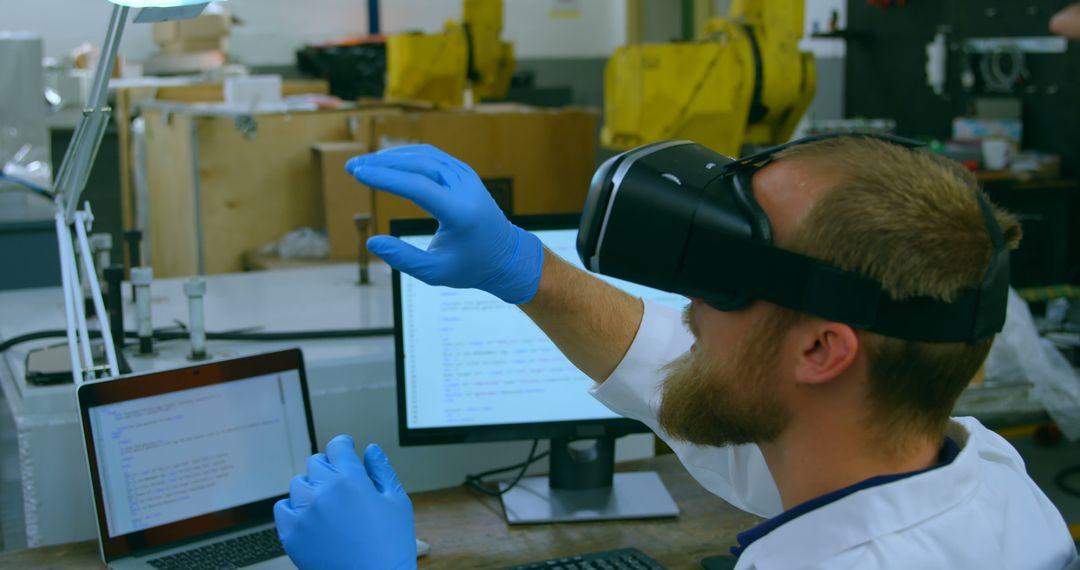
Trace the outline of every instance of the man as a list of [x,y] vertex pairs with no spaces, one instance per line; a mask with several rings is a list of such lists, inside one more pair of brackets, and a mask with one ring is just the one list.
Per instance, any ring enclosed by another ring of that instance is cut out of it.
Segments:
[[[706,488],[738,507],[770,519],[738,536],[738,568],[1064,568],[1077,554],[1059,513],[1026,474],[1021,458],[1005,441],[970,418],[949,419],[952,406],[985,357],[991,343],[926,343],[891,338],[755,300],[739,310],[721,311],[696,298],[683,314],[631,297],[544,251],[537,238],[507,222],[474,172],[463,163],[429,146],[396,149],[356,158],[347,167],[361,182],[415,201],[440,221],[440,231],[426,252],[384,235],[370,239],[368,248],[395,267],[431,284],[482,289],[523,308],[574,364],[597,382],[592,393],[616,412],[645,422],[670,444],[692,475]],[[891,143],[859,137],[843,137],[790,147],[752,177],[752,195],[768,218],[776,245],[877,279],[894,300],[927,295],[947,302],[963,290],[980,285],[993,250],[971,175],[946,159]],[[414,552],[411,510],[401,491],[390,491],[382,454],[369,448],[374,468],[368,481],[348,440],[334,440],[325,459],[317,455],[307,477],[294,482],[293,496],[275,509],[284,547],[302,568],[411,566]],[[1019,240],[1019,226],[1008,214],[993,214],[1012,247]],[[365,547],[375,542],[381,546],[373,558]],[[394,521],[392,538],[383,520]]]
[[1065,37],[1072,40],[1080,40],[1080,3],[1074,3],[1061,10],[1052,18],[1049,26],[1052,33]]

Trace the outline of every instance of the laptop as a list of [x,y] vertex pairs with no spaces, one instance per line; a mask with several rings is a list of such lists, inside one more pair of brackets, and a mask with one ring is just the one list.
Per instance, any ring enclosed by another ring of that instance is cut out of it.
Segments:
[[306,471],[307,460],[317,449],[301,351],[295,349],[83,384],[78,390],[78,402],[97,519],[101,556],[112,569],[295,568],[282,549],[273,522],[273,504],[288,495],[291,478]]

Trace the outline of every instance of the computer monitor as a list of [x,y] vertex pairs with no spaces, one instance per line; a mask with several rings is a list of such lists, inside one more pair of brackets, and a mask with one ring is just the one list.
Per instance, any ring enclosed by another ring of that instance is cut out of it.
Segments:
[[[395,270],[393,276],[399,441],[404,446],[551,438],[550,478],[528,478],[502,497],[510,523],[609,518],[634,518],[677,515],[677,509],[655,474],[614,474],[614,438],[649,431],[646,426],[610,411],[587,392],[593,381],[569,362],[543,332],[518,308],[482,291],[432,286]],[[579,215],[517,216],[511,221],[539,237],[546,247],[580,269],[576,249]],[[394,220],[390,232],[410,245],[426,250],[438,227],[435,220]],[[631,294],[682,308],[688,302],[684,297],[601,276]],[[582,452],[570,443],[582,439],[595,440],[595,446]]]

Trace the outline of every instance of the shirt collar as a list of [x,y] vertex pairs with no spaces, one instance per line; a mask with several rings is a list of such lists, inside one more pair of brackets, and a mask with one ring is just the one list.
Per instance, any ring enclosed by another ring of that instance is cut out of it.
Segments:
[[925,473],[951,464],[960,453],[961,447],[950,437],[946,437],[940,451],[935,465],[922,470],[890,475],[876,476],[812,499],[800,504],[737,535],[737,545],[731,548],[732,555],[738,557],[752,544],[786,523],[806,514],[842,499],[859,491],[884,485]]

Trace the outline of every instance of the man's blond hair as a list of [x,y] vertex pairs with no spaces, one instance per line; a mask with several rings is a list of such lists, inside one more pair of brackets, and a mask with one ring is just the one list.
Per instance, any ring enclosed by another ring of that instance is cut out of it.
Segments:
[[[840,175],[841,182],[813,204],[793,236],[793,243],[778,245],[875,278],[893,299],[925,296],[949,302],[966,289],[980,286],[992,253],[992,243],[975,195],[982,192],[973,175],[955,162],[931,153],[864,137],[840,137],[792,147],[779,154],[778,159],[802,162],[812,168],[827,168]],[[863,331],[862,336],[870,367],[870,396],[876,425],[886,434],[940,437],[957,398],[983,363],[993,339],[977,343],[927,343],[892,338]],[[995,217],[1012,249],[1020,242],[1020,226],[1012,216],[994,207]]]

